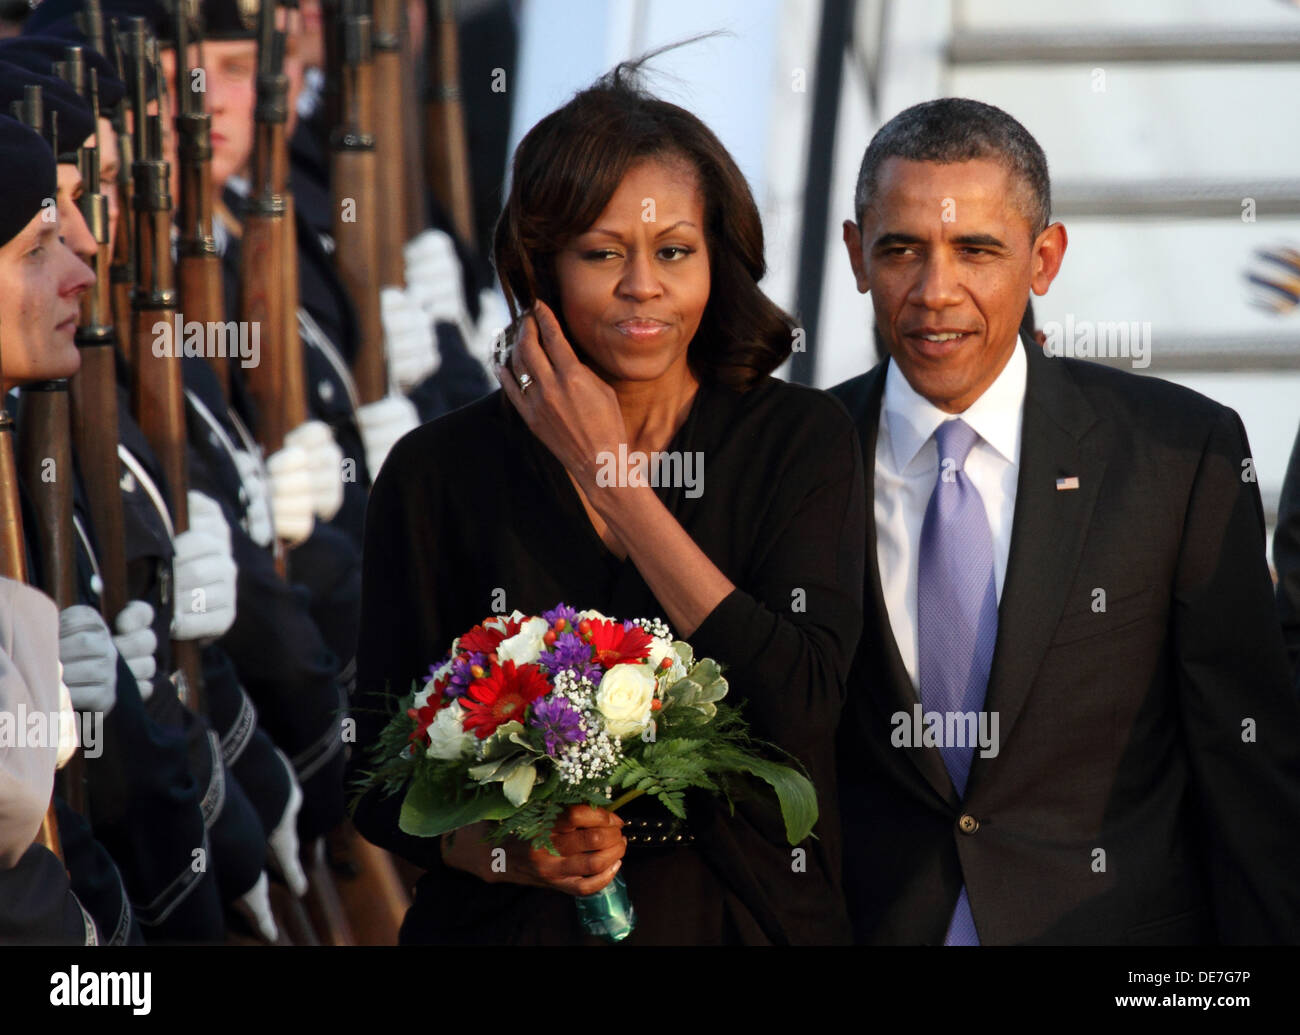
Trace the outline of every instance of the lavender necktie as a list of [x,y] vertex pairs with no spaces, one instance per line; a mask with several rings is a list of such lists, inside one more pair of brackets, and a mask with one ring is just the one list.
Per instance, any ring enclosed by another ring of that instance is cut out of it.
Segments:
[[[963,470],[966,458],[980,436],[960,418],[942,423],[935,432],[939,458],[938,478],[926,510],[921,532],[918,566],[918,615],[920,695],[925,713],[979,713],[983,707],[997,633],[997,604],[991,535],[982,498]],[[944,738],[939,751],[959,796],[964,796],[975,744],[956,746]],[[946,945],[979,945],[964,883],[945,940]],[[971,728],[959,722],[955,728]]]

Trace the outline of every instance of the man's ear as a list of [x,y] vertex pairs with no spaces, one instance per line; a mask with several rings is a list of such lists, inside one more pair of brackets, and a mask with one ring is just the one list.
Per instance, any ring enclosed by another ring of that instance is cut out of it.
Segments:
[[1068,237],[1063,223],[1057,222],[1050,225],[1040,234],[1035,242],[1031,262],[1032,266],[1031,289],[1037,295],[1045,295],[1060,270],[1068,243]]
[[854,275],[858,292],[864,294],[868,293],[869,287],[866,276],[865,265],[862,254],[862,245],[861,232],[857,224],[852,220],[845,220],[843,224],[843,239]]

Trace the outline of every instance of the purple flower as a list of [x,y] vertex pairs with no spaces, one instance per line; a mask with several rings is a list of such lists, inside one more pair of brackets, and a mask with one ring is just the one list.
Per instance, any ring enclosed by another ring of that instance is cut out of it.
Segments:
[[600,666],[593,661],[591,645],[585,642],[575,633],[570,632],[559,635],[550,651],[542,653],[538,659],[552,677],[560,671],[567,669],[573,670],[575,678],[580,679],[584,677],[591,679],[593,683],[599,683],[602,673]]
[[544,611],[541,616],[547,621],[549,625],[554,626],[561,618],[568,621],[571,629],[576,629],[579,620],[576,610],[561,602],[554,608],[548,611]]
[[478,665],[487,668],[487,656],[480,652],[471,652],[467,656],[459,658],[453,661],[450,679],[445,691],[447,697],[459,697],[465,694],[470,683],[475,677],[470,671],[471,666]]
[[549,696],[534,703],[530,725],[542,730],[547,754],[554,757],[560,747],[568,744],[585,741],[586,733],[581,727],[581,714],[563,697]]

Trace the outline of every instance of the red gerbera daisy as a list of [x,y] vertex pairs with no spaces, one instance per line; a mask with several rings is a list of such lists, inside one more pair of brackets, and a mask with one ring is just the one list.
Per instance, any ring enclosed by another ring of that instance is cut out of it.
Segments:
[[589,641],[595,652],[595,659],[605,670],[622,663],[636,663],[648,658],[652,637],[636,625],[627,630],[620,621],[593,620],[590,624],[590,636]]
[[473,681],[460,703],[465,711],[464,730],[473,730],[477,738],[484,739],[492,734],[501,725],[512,720],[523,721],[528,705],[549,693],[551,687],[542,669],[537,664],[524,664],[516,667],[514,661],[506,661],[503,666],[492,665],[487,675]]
[[481,624],[475,626],[459,638],[457,648],[459,652],[480,652],[486,654],[494,653],[498,645],[505,639],[518,634],[522,622],[500,619],[504,623],[503,628]]

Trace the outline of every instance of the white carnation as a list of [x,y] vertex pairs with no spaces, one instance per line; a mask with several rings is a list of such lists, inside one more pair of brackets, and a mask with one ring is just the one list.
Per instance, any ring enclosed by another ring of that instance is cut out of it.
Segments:
[[497,656],[500,662],[512,661],[517,665],[536,662],[545,647],[543,638],[549,627],[545,619],[538,617],[533,617],[524,622],[517,634],[502,641],[497,648]]

